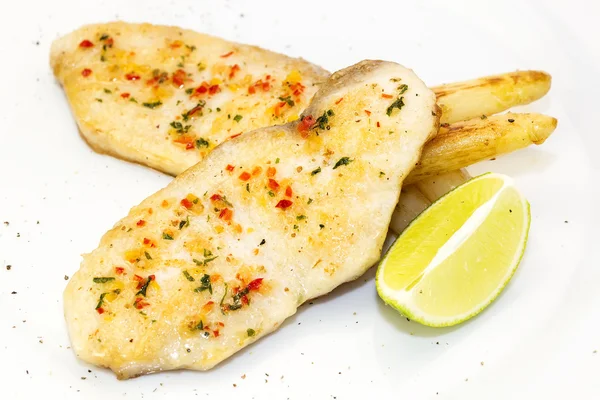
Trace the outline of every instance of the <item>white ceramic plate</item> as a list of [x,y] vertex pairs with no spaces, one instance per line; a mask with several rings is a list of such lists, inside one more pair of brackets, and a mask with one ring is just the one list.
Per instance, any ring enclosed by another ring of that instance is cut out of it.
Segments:
[[[56,398],[77,399],[140,398],[282,399],[427,398],[445,399],[600,398],[600,321],[599,183],[600,161],[593,153],[600,145],[597,118],[600,68],[598,8],[591,2],[478,1],[302,2],[270,1],[74,1],[11,1],[0,16],[3,57],[0,66],[3,92],[0,107],[0,399]],[[143,198],[165,185],[171,179],[154,171],[92,152],[79,136],[64,96],[47,66],[51,40],[86,23],[116,20],[173,24],[303,57],[334,71],[365,58],[391,59],[412,68],[430,85],[518,69],[544,69],[553,75],[553,88],[546,98],[521,110],[543,112],[559,118],[559,128],[545,145],[472,167],[472,174],[490,170],[512,175],[531,203],[532,221],[529,245],[519,270],[500,298],[479,317],[456,328],[431,330],[401,318],[377,298],[372,273],[299,310],[279,331],[249,347],[211,371],[165,373],[119,382],[111,372],[78,362],[70,349],[62,311],[62,293],[68,277],[77,270],[81,254],[95,248],[101,235]]]

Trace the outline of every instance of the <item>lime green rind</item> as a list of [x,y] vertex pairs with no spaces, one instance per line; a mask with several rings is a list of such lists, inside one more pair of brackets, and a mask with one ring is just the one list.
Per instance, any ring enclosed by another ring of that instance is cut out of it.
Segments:
[[[398,241],[403,237],[400,235],[388,250],[380,262],[376,274],[376,289],[378,294],[385,304],[391,306],[403,316],[408,318],[423,325],[437,328],[454,326],[466,321],[478,315],[496,299],[508,284],[514,275],[520,264],[524,255],[531,225],[531,217],[530,204],[522,195],[521,197],[525,205],[526,227],[521,248],[517,254],[519,254],[508,274],[502,284],[491,294],[489,298],[473,311],[465,316],[464,314],[457,318],[453,319],[446,318],[433,320],[419,314],[394,299],[385,291],[389,291],[382,286],[381,274],[386,260]],[[453,189],[437,200],[433,204],[412,220],[410,224],[405,228],[405,232],[418,220],[421,215],[431,210],[457,189],[463,188],[473,181],[481,179],[489,174],[498,175],[489,172],[473,178],[459,186]]]

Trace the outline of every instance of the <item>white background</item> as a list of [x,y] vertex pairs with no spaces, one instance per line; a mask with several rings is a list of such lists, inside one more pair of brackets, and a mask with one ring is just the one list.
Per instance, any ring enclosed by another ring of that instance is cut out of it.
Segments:
[[[3,1],[0,16],[2,94],[0,104],[0,399],[59,398],[80,399],[138,398],[291,399],[420,398],[443,399],[600,398],[600,328],[599,159],[598,94],[600,90],[599,11],[592,1],[367,1],[156,1]],[[174,372],[118,382],[112,373],[79,362],[71,352],[62,313],[62,293],[68,277],[77,270],[81,254],[95,248],[101,235],[139,201],[165,185],[171,178],[151,170],[92,152],[80,138],[64,96],[48,66],[50,42],[83,24],[118,19],[176,25],[308,59],[332,71],[369,57],[397,61],[413,69],[430,85],[518,69],[544,69],[553,75],[553,88],[546,98],[521,110],[547,113],[560,119],[558,129],[545,145],[472,167],[473,174],[490,170],[512,175],[532,205],[532,223],[529,245],[520,269],[499,299],[479,317],[459,327],[433,330],[402,319],[376,297],[372,270],[366,276],[303,308],[280,329],[209,372]]]

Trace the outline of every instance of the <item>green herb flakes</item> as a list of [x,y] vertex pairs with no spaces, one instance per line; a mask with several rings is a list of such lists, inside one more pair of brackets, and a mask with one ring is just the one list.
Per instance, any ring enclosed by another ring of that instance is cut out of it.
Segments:
[[142,103],[143,106],[152,109],[154,109],[162,105],[163,104],[161,101],[157,101],[155,102],[146,102]]
[[183,270],[185,271],[182,271],[184,276],[187,280],[191,282],[195,281],[195,280],[190,274],[187,270]]
[[343,157],[339,160],[337,161],[333,168],[334,170],[341,166],[345,166],[349,164],[354,161],[348,157]]
[[394,108],[398,108],[398,110],[401,110],[404,105],[403,98],[404,97],[400,97],[396,100],[387,108],[386,113],[390,117],[392,113]]
[[106,283],[112,281],[116,280],[115,279],[114,277],[94,277],[93,280],[94,283]]

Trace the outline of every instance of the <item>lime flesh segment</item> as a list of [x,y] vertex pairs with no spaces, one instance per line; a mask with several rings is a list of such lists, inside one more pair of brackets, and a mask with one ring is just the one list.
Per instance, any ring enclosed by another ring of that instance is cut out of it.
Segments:
[[376,278],[378,292],[384,301],[412,319],[430,326],[450,326],[464,321],[477,314],[495,299],[511,278],[521,259],[526,243],[530,220],[528,203],[512,184],[510,178],[496,174],[486,174],[465,183],[439,200],[415,219],[394,244],[380,264]]

